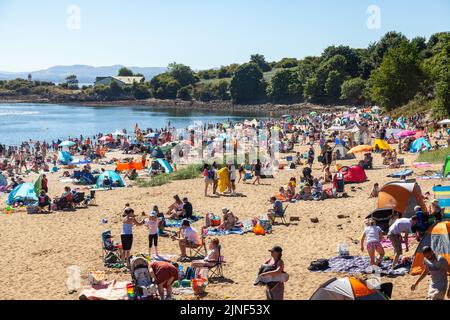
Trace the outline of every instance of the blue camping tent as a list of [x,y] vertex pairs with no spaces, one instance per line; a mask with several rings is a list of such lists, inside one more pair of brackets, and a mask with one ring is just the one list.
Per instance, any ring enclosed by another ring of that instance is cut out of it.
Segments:
[[13,204],[18,202],[22,202],[26,205],[32,204],[33,205],[37,204],[38,199],[34,189],[34,185],[31,183],[23,183],[14,188],[9,195],[7,201],[6,200],[7,205],[13,205]]
[[[106,171],[100,175],[97,179],[96,187],[99,188],[120,187],[125,187],[125,184],[123,180],[118,173],[117,173],[113,171]],[[111,181],[112,185],[105,184],[105,178],[108,177],[109,181]]]
[[60,164],[67,165],[73,160],[73,158],[68,152],[64,151],[59,151],[58,154],[58,160]]
[[0,187],[3,186],[7,186],[7,181],[5,177],[0,173]]
[[419,138],[412,143],[410,148],[410,152],[415,153],[420,151],[429,150],[432,148],[429,142],[424,138]]

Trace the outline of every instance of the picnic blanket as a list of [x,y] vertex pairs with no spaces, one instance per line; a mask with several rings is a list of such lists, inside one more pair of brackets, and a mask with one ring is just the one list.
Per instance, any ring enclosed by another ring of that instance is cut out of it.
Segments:
[[[180,228],[184,219],[166,219],[165,222],[165,226],[168,228]],[[194,216],[190,219],[187,220],[191,223],[194,223],[204,218],[200,216]]]
[[[332,272],[352,274],[370,274],[374,272],[370,265],[370,258],[366,256],[354,256],[344,257],[336,256],[338,257],[333,257],[328,260],[329,264],[329,268],[321,272]],[[397,267],[393,270],[391,270],[392,261],[383,261],[380,266],[381,271],[381,275],[396,276],[401,276],[405,275],[409,273],[410,265],[401,265]]]
[[90,286],[85,286],[81,291],[79,298],[81,300],[126,300],[128,299],[127,295],[126,286],[128,282],[124,281],[120,282],[114,280],[109,282],[103,281],[98,284]]
[[241,229],[243,228],[237,228],[237,227],[230,230],[222,230],[217,228],[210,227],[209,229],[208,227],[207,234],[209,236],[216,236],[235,235],[243,235],[244,233],[245,232]]
[[[393,248],[392,244],[390,240],[391,239],[385,238],[381,241],[383,248],[388,249],[389,249]],[[416,239],[414,235],[409,235],[408,238],[408,243],[410,244]],[[404,250],[406,248],[406,244],[402,242],[402,246]]]

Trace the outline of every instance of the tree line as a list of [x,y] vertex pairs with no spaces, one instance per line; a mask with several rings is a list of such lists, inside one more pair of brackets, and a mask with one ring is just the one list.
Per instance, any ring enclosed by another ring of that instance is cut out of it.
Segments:
[[[366,48],[358,49],[347,46],[331,46],[326,48],[320,56],[310,56],[302,59],[286,58],[276,62],[268,62],[263,55],[257,54],[251,56],[249,62],[242,64],[233,64],[214,69],[195,71],[186,65],[174,63],[169,65],[167,71],[143,83],[137,83],[127,87],[122,87],[113,82],[108,86],[98,86],[81,88],[85,93],[109,99],[127,98],[142,99],[150,98],[167,99],[197,100],[206,102],[214,100],[231,100],[234,104],[275,103],[290,103],[307,102],[332,105],[341,104],[362,105],[377,104],[389,112],[413,101],[419,104],[430,104],[436,117],[442,117],[450,114],[450,32],[436,33],[428,39],[421,37],[410,39],[398,32],[388,32],[378,42],[372,43]],[[75,89],[79,86],[75,76],[69,76],[61,87],[69,89]],[[0,88],[16,90],[17,83],[0,82]],[[119,71],[119,76],[135,76],[131,70],[124,68]]]

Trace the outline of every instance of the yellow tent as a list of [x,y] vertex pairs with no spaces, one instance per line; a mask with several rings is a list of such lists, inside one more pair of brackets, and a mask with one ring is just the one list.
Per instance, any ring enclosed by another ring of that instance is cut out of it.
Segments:
[[376,139],[374,143],[373,148],[375,150],[380,150],[385,151],[383,150],[393,151],[392,147],[385,141],[380,139]]

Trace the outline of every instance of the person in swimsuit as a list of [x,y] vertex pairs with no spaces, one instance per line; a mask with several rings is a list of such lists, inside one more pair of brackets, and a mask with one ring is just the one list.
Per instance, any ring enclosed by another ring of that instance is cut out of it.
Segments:
[[137,222],[136,216],[133,209],[129,208],[124,210],[123,216],[122,225],[121,239],[123,252],[122,255],[122,260],[127,262],[129,265],[130,250],[131,252],[133,241],[133,226],[143,225],[145,221]]

